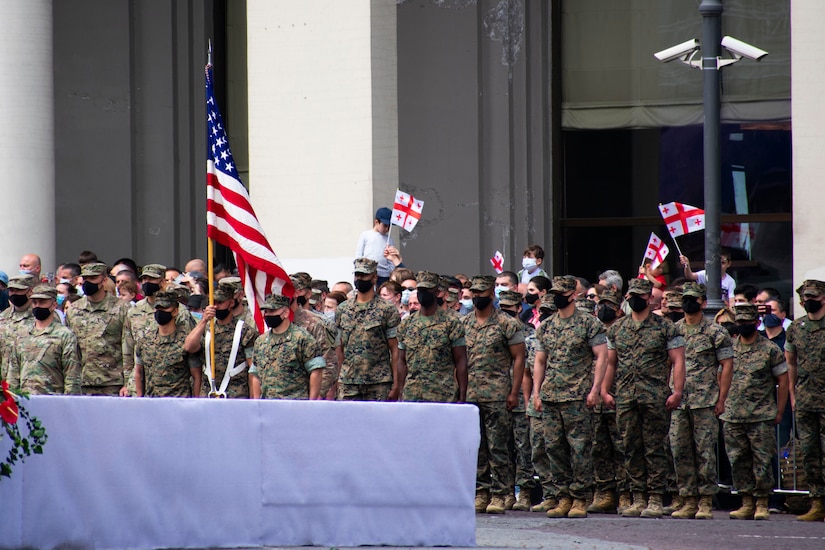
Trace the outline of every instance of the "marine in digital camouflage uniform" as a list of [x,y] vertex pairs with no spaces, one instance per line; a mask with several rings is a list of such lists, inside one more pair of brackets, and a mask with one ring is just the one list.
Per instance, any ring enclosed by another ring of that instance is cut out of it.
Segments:
[[155,293],[155,328],[145,330],[135,341],[135,376],[137,395],[149,397],[199,397],[201,383],[201,372],[203,361],[199,354],[188,354],[185,349],[185,342],[188,332],[181,329],[175,321],[180,305],[177,300],[178,296],[174,290],[165,290]]
[[468,357],[468,384],[467,401],[478,406],[480,415],[481,437],[477,467],[475,508],[477,512],[505,513],[505,495],[512,492],[513,482],[508,448],[511,426],[510,411],[518,405],[519,391],[523,376],[525,355],[524,336],[519,321],[494,309],[492,303],[494,292],[495,278],[490,276],[477,276],[472,279],[470,290],[473,295],[474,311],[463,318]]
[[252,309],[249,306],[246,301],[244,291],[240,277],[232,276],[223,278],[219,281],[217,286],[225,289],[233,295],[233,302],[232,313],[235,319],[243,319],[245,323],[253,326],[257,326]]
[[106,292],[103,284],[108,274],[107,265],[96,262],[83,265],[81,272],[83,280],[84,297],[73,303],[66,314],[66,324],[74,333],[77,338],[80,354],[82,391],[84,395],[128,396],[128,382],[131,372],[124,365],[122,354],[125,321],[130,305]]
[[[622,434],[625,450],[625,463],[633,495],[633,505],[621,514],[627,517],[661,517],[667,465],[663,443],[668,432],[671,411],[680,404],[685,377],[684,364],[684,340],[671,321],[651,313],[649,305],[653,285],[646,279],[631,279],[626,299],[632,314],[618,320],[607,329],[608,343],[608,366],[602,390],[602,399],[608,407],[615,406],[617,410],[617,424]],[[668,386],[670,367],[668,360],[672,363],[673,393]],[[615,380],[615,398],[606,391]]]
[[29,328],[27,332],[18,336],[12,343],[7,363],[9,367],[8,381],[11,390],[17,393],[21,391],[34,395],[81,395],[80,369],[76,338],[73,333],[59,322],[55,322],[55,314],[57,291],[48,285],[40,285],[35,287],[30,298],[34,316],[32,322],[24,324]]
[[289,321],[289,299],[279,295],[269,295],[261,307],[266,325],[271,328],[259,336],[254,345],[253,366],[250,370],[250,381],[253,398],[276,399],[321,399],[321,386],[325,364],[320,346],[308,332]]
[[796,319],[786,331],[785,354],[789,369],[789,378],[792,389],[791,396],[803,459],[803,466],[809,488],[811,507],[808,513],[801,515],[798,519],[808,521],[821,521],[825,516],[825,453],[825,398],[825,338],[825,282],[811,279],[804,281],[797,291],[807,315]]
[[536,331],[537,342],[532,400],[536,409],[541,412],[545,427],[546,447],[550,462],[552,475],[559,497],[557,507],[547,511],[548,517],[587,517],[586,501],[590,498],[593,484],[593,470],[591,458],[592,438],[592,415],[590,409],[598,404],[607,355],[606,335],[602,323],[590,313],[584,313],[575,303],[576,279],[571,276],[558,276],[553,278],[551,290],[559,312],[541,323]]
[[421,309],[401,321],[397,331],[398,349],[398,375],[402,385],[402,401],[449,402],[466,401],[467,381],[467,358],[464,328],[458,315],[449,313],[436,305],[436,292],[439,282],[439,275],[421,270],[416,277],[419,300],[425,296]]
[[303,328],[312,335],[321,347],[325,364],[321,388],[321,395],[326,398],[335,399],[334,386],[338,378],[338,361],[335,349],[335,337],[336,331],[334,322],[315,311],[309,303],[312,291],[310,286],[312,280],[309,274],[303,272],[289,275],[296,293],[290,302],[290,308],[294,315],[293,323]]
[[357,291],[356,297],[340,304],[336,311],[335,320],[337,332],[336,337],[336,351],[340,367],[338,399],[369,401],[396,401],[400,398],[401,382],[397,376],[397,328],[400,323],[400,316],[397,309],[376,294],[377,266],[376,262],[367,258],[359,258],[354,261],[355,284]]
[[33,321],[30,298],[33,289],[37,284],[37,279],[32,275],[27,274],[10,277],[8,285],[10,307],[0,313],[0,379],[6,379],[8,369],[6,359],[10,350],[10,345],[16,337],[27,332],[30,325]]

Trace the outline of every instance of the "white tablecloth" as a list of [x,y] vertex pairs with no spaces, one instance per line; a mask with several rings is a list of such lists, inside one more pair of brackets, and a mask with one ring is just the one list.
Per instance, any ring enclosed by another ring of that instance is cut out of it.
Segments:
[[[273,545],[355,546],[360,545],[438,545],[471,546],[475,544],[474,489],[479,432],[477,408],[466,405],[337,402],[33,397],[25,406],[42,419],[49,437],[43,452],[16,466],[12,479],[0,479],[0,546],[52,547],[66,543],[101,548],[222,547]],[[5,457],[8,440],[3,438],[0,450]]]

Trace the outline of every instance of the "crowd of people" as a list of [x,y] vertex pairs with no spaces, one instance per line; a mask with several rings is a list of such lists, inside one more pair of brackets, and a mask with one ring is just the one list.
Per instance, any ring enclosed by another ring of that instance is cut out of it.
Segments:
[[[479,408],[481,441],[478,454],[475,508],[478,513],[503,513],[510,509],[543,513],[552,518],[582,518],[593,513],[618,513],[626,517],[712,519],[713,496],[719,491],[716,449],[720,428],[742,506],[729,514],[732,519],[769,519],[768,499],[774,487],[775,425],[788,420],[794,407],[812,505],[802,520],[825,520],[825,470],[820,441],[825,441],[825,412],[820,397],[825,387],[824,281],[806,280],[797,291],[807,315],[790,323],[787,306],[775,289],[732,284],[728,306],[713,319],[706,318],[707,295],[702,272],[694,273],[683,256],[684,277],[668,282],[648,262],[626,283],[616,270],[606,270],[595,284],[571,275],[550,277],[543,269],[544,250],[535,244],[523,251],[523,271],[470,277],[409,270],[396,247],[386,242],[365,246],[354,262],[354,279],[331,285],[302,272],[290,275],[295,296],[270,295],[260,306],[266,329],[260,334],[237,277],[223,265],[214,266],[213,302],[210,306],[206,263],[194,258],[182,269],[121,259],[110,268],[90,252],[44,276],[37,255],[23,256],[18,276],[0,278],[10,306],[0,314],[0,373],[14,392],[95,396],[206,397],[471,403]],[[372,231],[384,237],[390,225],[380,209]],[[723,252],[722,267],[724,273],[731,257]],[[383,271],[376,254],[390,267]]]

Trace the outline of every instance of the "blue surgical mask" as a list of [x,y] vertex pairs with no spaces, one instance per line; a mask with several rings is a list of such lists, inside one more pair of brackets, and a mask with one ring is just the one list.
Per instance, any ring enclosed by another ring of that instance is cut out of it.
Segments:
[[56,297],[56,302],[58,306],[63,306],[61,305],[65,302],[66,296],[61,294],[58,294]]
[[332,321],[334,321],[335,317],[335,310],[331,310],[323,313],[324,317]]
[[24,269],[20,269],[19,272],[19,274],[24,275],[29,275],[33,273],[31,270]]
[[203,313],[201,312],[191,312],[191,316],[196,320],[199,321],[202,319],[203,315]]
[[460,304],[467,310],[472,310],[473,308],[473,304],[472,299],[467,298],[469,299],[465,299],[459,300]]
[[537,260],[534,258],[525,257],[522,261],[522,266],[525,270],[530,271],[537,267]]
[[771,313],[764,316],[763,321],[765,327],[770,328],[774,328],[782,325],[782,320],[776,315]]
[[509,290],[509,287],[502,285],[498,285],[496,286],[495,287],[495,295],[496,299],[498,299],[502,291]]
[[409,303],[409,299],[412,292],[412,290],[410,289],[404,289],[402,292],[401,297],[401,301],[402,305],[408,305]]

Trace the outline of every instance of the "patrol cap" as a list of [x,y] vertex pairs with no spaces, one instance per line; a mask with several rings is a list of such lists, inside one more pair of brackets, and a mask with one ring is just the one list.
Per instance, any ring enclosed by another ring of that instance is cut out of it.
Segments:
[[807,296],[814,297],[819,297],[825,294],[825,282],[817,280],[810,279],[804,281],[801,286],[797,291],[801,297]]
[[323,294],[322,290],[320,289],[312,289],[310,298],[309,298],[308,302],[313,305],[317,304],[321,299]]
[[234,293],[227,287],[223,287],[219,286],[213,290],[213,297],[215,302],[221,302],[225,301],[230,300],[234,297]]
[[669,289],[664,294],[664,302],[668,308],[681,309],[683,308],[682,299],[683,293],[676,289]]
[[683,284],[682,289],[682,297],[687,297],[706,298],[706,286],[692,281],[688,281]]
[[167,267],[160,264],[148,264],[143,267],[139,278],[147,277],[152,278],[163,278]]
[[599,302],[609,302],[621,307],[621,299],[618,294],[614,291],[609,289],[602,292],[599,296]]
[[154,305],[155,309],[172,307],[178,305],[178,296],[176,290],[172,289],[164,289],[154,294]]
[[745,303],[747,304],[743,304],[735,305],[735,322],[752,322],[758,320],[758,308],[756,304]]
[[495,285],[495,277],[482,275],[476,275],[471,280],[471,284],[469,288],[472,291],[476,291],[483,292],[488,290]]
[[564,293],[576,290],[577,282],[574,276],[567,275],[563,276],[553,276],[552,285],[549,292],[560,293]]
[[419,271],[416,276],[416,288],[425,289],[434,289],[439,287],[439,282],[440,278],[438,274],[426,271]]
[[449,287],[447,293],[445,296],[445,301],[449,303],[453,303],[459,300],[459,296],[460,290],[457,288]]
[[312,280],[311,276],[305,272],[300,272],[289,275],[295,290],[302,290],[310,288]]
[[224,277],[219,281],[218,286],[225,287],[234,294],[241,292],[243,288],[242,283],[240,277],[233,277]]
[[35,276],[28,274],[24,275],[17,275],[10,278],[9,277],[8,288],[12,289],[23,290],[28,290],[34,288],[38,282]]
[[39,285],[33,288],[33,293],[30,298],[33,299],[56,299],[57,293],[56,289],[48,285]]
[[271,294],[266,297],[264,303],[260,307],[261,310],[277,310],[289,306],[289,298],[282,295],[275,294]]
[[449,276],[439,275],[438,285],[439,289],[446,292],[450,287],[450,280]]
[[362,257],[354,260],[354,273],[371,274],[376,273],[377,269],[377,262],[368,258]]
[[559,308],[555,304],[553,298],[553,294],[547,293],[542,297],[540,302],[539,309],[544,311],[557,312]]
[[[183,301],[184,303],[188,303],[189,296],[192,294],[188,286],[183,285],[174,283],[168,283],[164,290],[173,293],[178,301]],[[157,300],[157,292],[155,296]]]
[[520,292],[509,290],[501,291],[499,295],[499,301],[500,305],[510,306],[519,305],[522,300],[522,296]]
[[80,275],[84,277],[91,277],[99,275],[103,275],[108,274],[108,268],[105,263],[97,262],[92,262],[94,263],[89,263],[82,266]]
[[588,300],[586,296],[580,296],[575,299],[575,305],[577,309],[585,313],[593,314],[595,310],[595,304],[592,300]]
[[653,285],[650,281],[646,279],[635,278],[629,280],[628,285],[628,294],[648,294],[652,292]]

